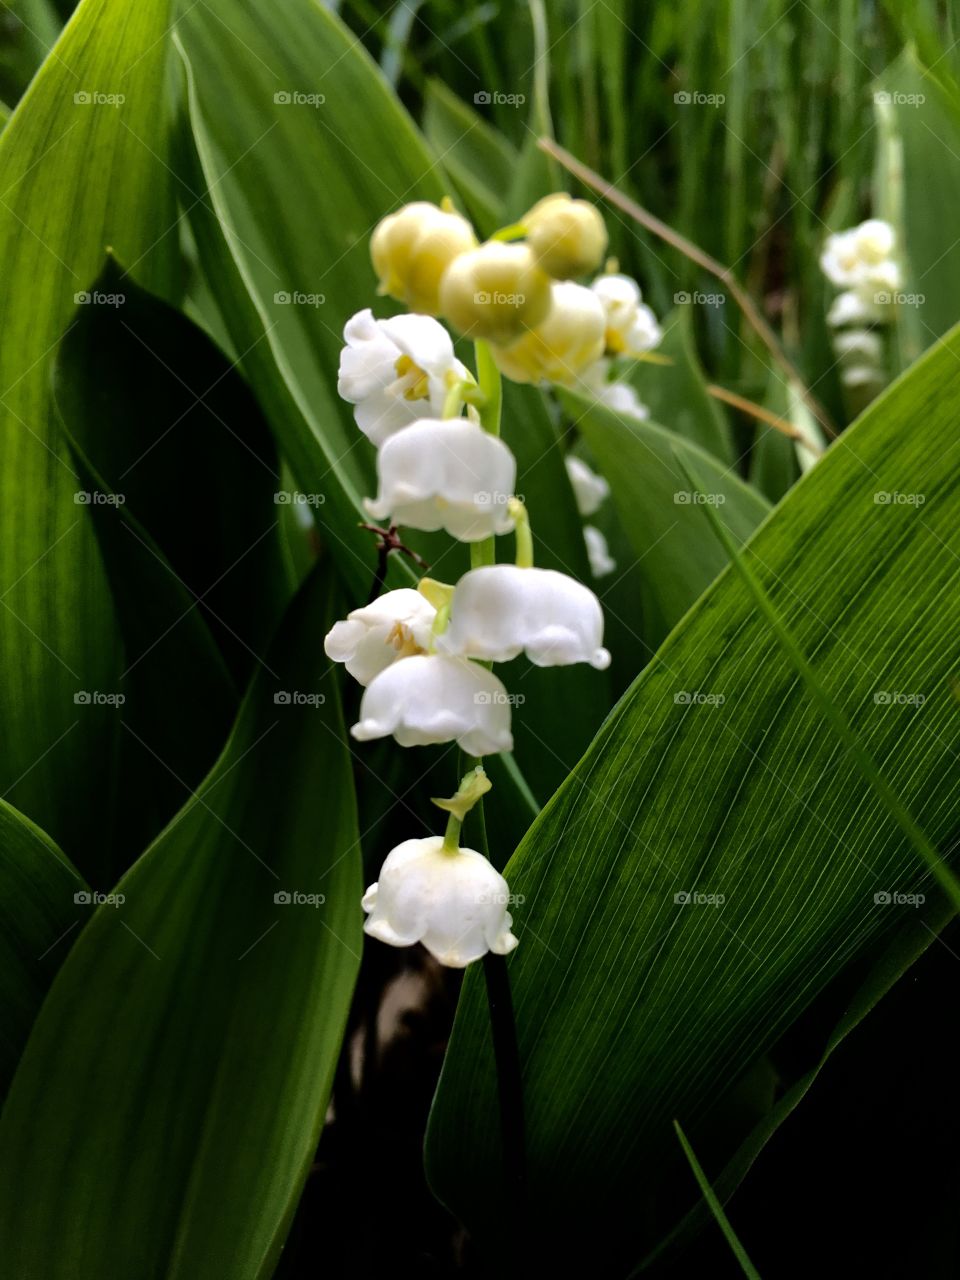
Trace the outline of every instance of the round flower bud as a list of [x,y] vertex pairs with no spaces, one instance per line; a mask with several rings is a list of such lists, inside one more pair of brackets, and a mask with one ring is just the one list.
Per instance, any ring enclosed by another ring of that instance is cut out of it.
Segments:
[[481,665],[459,658],[433,654],[413,656],[384,668],[368,685],[361,700],[360,719],[351,729],[352,736],[361,742],[392,735],[401,747],[457,742],[468,755],[475,756],[513,751],[510,699],[500,679]]
[[432,642],[432,626],[437,612],[420,591],[411,588],[402,588],[385,593],[369,605],[351,611],[346,619],[336,622],[325,638],[324,649],[330,660],[344,663],[348,672],[362,685],[368,685],[378,673],[399,659],[427,652]]
[[379,279],[379,292],[393,297],[406,304],[412,311],[434,315],[439,313],[439,291],[441,280],[450,263],[458,256],[474,248],[477,242],[471,225],[467,219],[453,211],[448,211],[428,202],[420,201],[405,205],[398,211],[382,219],[373,232],[370,243],[371,260]]
[[490,241],[456,258],[445,273],[440,288],[440,309],[463,336],[508,344],[544,319],[551,306],[550,279],[539,267],[530,248],[524,244]]
[[377,458],[379,489],[376,500],[365,500],[366,511],[376,520],[389,520],[398,525],[429,532],[443,529],[458,540],[470,542],[510,531],[512,525],[507,506],[516,484],[516,462],[508,446],[467,418],[443,420],[423,419],[394,434],[382,445]]
[[596,595],[588,588],[567,575],[555,571],[502,564],[471,569],[458,582],[451,602],[449,627],[434,641],[439,652],[498,662],[510,661],[522,652],[537,666],[552,666],[586,662],[601,670],[610,664],[610,654],[603,646],[603,613]]
[[603,355],[605,340],[605,313],[600,301],[589,289],[571,282],[559,282],[552,285],[552,305],[544,320],[508,346],[493,345],[493,353],[497,365],[506,376],[517,382],[537,383],[546,382],[569,385],[575,383],[581,374]]
[[445,849],[442,836],[404,841],[389,853],[381,869],[379,880],[366,891],[361,904],[369,914],[363,929],[368,935],[393,946],[410,946],[420,941],[442,965],[461,968],[491,951],[504,956],[519,944],[511,930],[512,918],[506,907],[510,899],[508,884],[485,857],[475,850],[463,848],[453,851]]
[[595,271],[602,261],[608,242],[606,226],[598,209],[589,201],[571,198],[567,193],[555,193],[540,200],[521,220],[527,229],[527,241],[543,270],[556,279],[563,280]]

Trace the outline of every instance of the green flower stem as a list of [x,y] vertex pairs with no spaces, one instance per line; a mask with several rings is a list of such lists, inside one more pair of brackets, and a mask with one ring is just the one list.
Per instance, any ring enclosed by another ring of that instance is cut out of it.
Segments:
[[[478,385],[484,401],[478,407],[481,426],[491,435],[499,437],[500,431],[502,404],[502,393],[501,376],[489,346],[485,341],[477,340],[474,349]],[[481,541],[470,544],[470,557],[471,569],[496,563],[495,538],[492,536]]]
[[516,552],[516,566],[524,568],[533,567],[534,561],[533,538],[529,517],[525,504],[519,499],[514,497],[509,501],[509,513],[515,524]]

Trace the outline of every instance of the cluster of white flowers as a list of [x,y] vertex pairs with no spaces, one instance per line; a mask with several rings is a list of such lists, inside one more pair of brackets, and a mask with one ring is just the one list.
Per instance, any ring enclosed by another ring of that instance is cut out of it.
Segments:
[[852,388],[875,386],[883,381],[883,342],[874,328],[890,322],[894,315],[893,305],[902,282],[900,265],[895,255],[896,244],[894,230],[890,224],[878,219],[870,219],[855,227],[829,236],[820,259],[821,267],[829,281],[840,289],[828,312],[827,321],[834,330],[834,348],[839,360],[843,384]]
[[[462,543],[487,544],[455,585],[423,577],[418,586],[388,591],[335,624],[325,639],[325,651],[365,688],[352,736],[361,741],[391,736],[403,747],[454,742],[472,757],[512,751],[511,715],[514,700],[490,666],[524,655],[538,667],[585,662],[600,670],[608,665],[600,603],[592,590],[563,573],[533,567],[533,540],[526,508],[516,496],[516,463],[511,451],[482,417],[489,393],[455,355],[451,335],[435,317],[444,314],[462,334],[485,340],[499,369],[520,381],[576,383],[584,372],[621,355],[640,355],[659,341],[659,330],[633,281],[609,274],[586,289],[567,278],[595,268],[606,247],[606,230],[593,204],[557,195],[539,203],[522,221],[523,243],[494,240],[478,246],[470,224],[451,208],[417,202],[382,220],[371,239],[371,255],[382,291],[408,304],[412,312],[381,321],[365,308],[345,326],[338,387],[362,432],[377,448],[377,495],[364,501],[370,517],[393,529],[445,532]],[[480,853],[461,848],[448,827],[447,837],[405,841],[387,856],[379,881],[364,896],[367,933],[398,946],[420,941],[444,964],[463,965],[489,951],[505,953],[514,947],[506,883]],[[606,482],[572,459],[569,471],[580,510],[590,515],[608,493]],[[477,774],[468,777],[449,807],[456,830],[477,794]],[[599,530],[586,530],[595,572],[613,568]],[[516,538],[515,564],[497,563],[494,538],[513,532]]]

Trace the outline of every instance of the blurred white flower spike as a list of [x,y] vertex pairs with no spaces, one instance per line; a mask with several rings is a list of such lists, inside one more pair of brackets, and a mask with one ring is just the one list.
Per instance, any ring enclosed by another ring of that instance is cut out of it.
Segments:
[[573,455],[566,457],[565,463],[579,513],[587,517],[594,515],[609,495],[610,487],[606,479],[593,471],[584,461]]
[[352,316],[344,328],[345,345],[341,354],[338,383],[339,396],[354,406],[354,416],[359,429],[378,447],[396,432],[425,417],[441,417],[450,388],[471,378],[465,366],[454,357],[453,342],[447,330],[433,317],[418,314],[402,315],[386,320],[376,320],[368,307]]
[[827,323],[834,331],[834,347],[840,366],[841,381],[850,391],[869,398],[881,388],[886,380],[882,339],[870,328],[891,323],[895,316],[894,304],[902,284],[902,271],[896,256],[896,235],[890,223],[877,219],[870,219],[854,227],[828,236],[819,262],[827,279],[841,290],[834,299],[827,314]]

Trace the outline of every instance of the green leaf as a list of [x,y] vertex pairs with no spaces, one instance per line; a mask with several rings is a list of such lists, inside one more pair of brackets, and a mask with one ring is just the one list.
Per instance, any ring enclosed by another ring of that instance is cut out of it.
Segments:
[[675,461],[675,450],[681,450],[702,477],[714,501],[721,504],[725,520],[740,539],[750,535],[770,509],[765,499],[705,451],[653,422],[629,420],[572,395],[563,396],[600,469],[609,482],[619,518],[638,559],[644,623],[633,667],[636,672],[652,651],[724,567],[727,559],[718,547],[705,516],[691,498],[688,485]]
[[[191,140],[185,138],[181,153],[188,183],[196,193],[189,210],[204,269],[246,373],[303,491],[324,496],[317,521],[343,576],[359,593],[368,590],[375,560],[371,537],[357,528],[363,495],[372,493],[374,450],[355,427],[350,409],[335,394],[343,325],[353,313],[375,302],[376,281],[369,259],[369,236],[378,220],[407,200],[442,198],[443,186],[427,147],[362,46],[334,16],[309,0],[294,0],[270,11],[269,22],[254,0],[215,0],[189,8],[177,30],[188,72]],[[324,98],[315,105],[293,99],[297,94]]]
[[[224,755],[195,795],[115,888],[123,903],[100,906],[60,970],[34,1028],[0,1121],[0,1184],[5,1199],[0,1248],[9,1270],[23,1276],[251,1277],[269,1276],[316,1146],[358,967],[361,937],[359,854],[356,813],[338,700],[320,642],[330,617],[327,583],[315,575],[296,599],[268,661],[276,676],[258,672]],[[324,895],[322,905],[277,902],[276,894]]]
[[692,305],[680,304],[662,320],[663,340],[655,354],[668,357],[672,364],[664,365],[641,361],[636,365],[631,379],[655,421],[661,422],[678,435],[699,445],[725,463],[733,462],[734,454],[729,422],[717,402],[706,390],[706,379],[697,357],[692,330]]
[[[20,810],[35,818],[81,865],[100,837],[96,829],[110,779],[103,765],[115,739],[116,718],[78,715],[74,697],[79,691],[116,691],[120,646],[88,513],[73,500],[79,486],[60,435],[50,393],[50,373],[56,345],[75,310],[74,295],[89,288],[110,244],[143,281],[164,292],[171,288],[170,254],[176,247],[169,175],[164,167],[163,98],[169,0],[84,0],[0,136],[0,262],[0,385],[6,390],[0,409],[0,521],[0,713],[5,743],[0,788]],[[124,95],[123,103],[93,100],[94,95]]]
[[90,908],[75,903],[74,894],[86,891],[85,882],[63,853],[37,826],[0,798],[0,992],[0,1009],[4,1030],[0,1046],[0,1097],[5,1093],[30,1030],[51,981],[75,937],[82,913]]
[[276,625],[289,592],[277,526],[279,515],[277,465],[272,438],[247,386],[211,341],[182,315],[125,279],[112,260],[98,279],[94,295],[117,299],[117,305],[83,305],[62,344],[56,362],[56,396],[101,550],[125,650],[117,689],[126,699],[121,712],[137,736],[125,736],[117,763],[116,844],[96,869],[99,887],[113,882],[181,806],[185,787],[196,787],[220,753],[236,713],[239,698]]
[[[510,961],[528,1106],[531,1226],[562,1219],[568,1257],[603,1241],[603,1259],[634,1263],[673,1226],[674,1211],[657,1218],[677,1172],[673,1117],[679,1118],[708,1168],[723,1165],[743,1136],[716,1138],[730,1103],[717,1081],[733,1085],[850,962],[880,956],[921,894],[942,915],[942,900],[923,864],[871,788],[843,763],[843,753],[737,574],[727,571],[699,600],[605,723],[584,759],[536,821],[505,871],[512,891],[525,899],[514,922],[522,943]],[[954,850],[960,807],[950,780],[960,740],[949,638],[960,623],[956,550],[960,481],[956,459],[936,445],[960,409],[960,335],[956,330],[889,390],[787,496],[743,551],[754,573],[814,666],[819,681],[907,808],[921,814],[927,835],[944,856]],[[428,1173],[439,1196],[490,1243],[500,1214],[495,1088],[481,984],[469,973],[428,1134]],[[723,506],[718,513],[737,542],[742,538]]]

